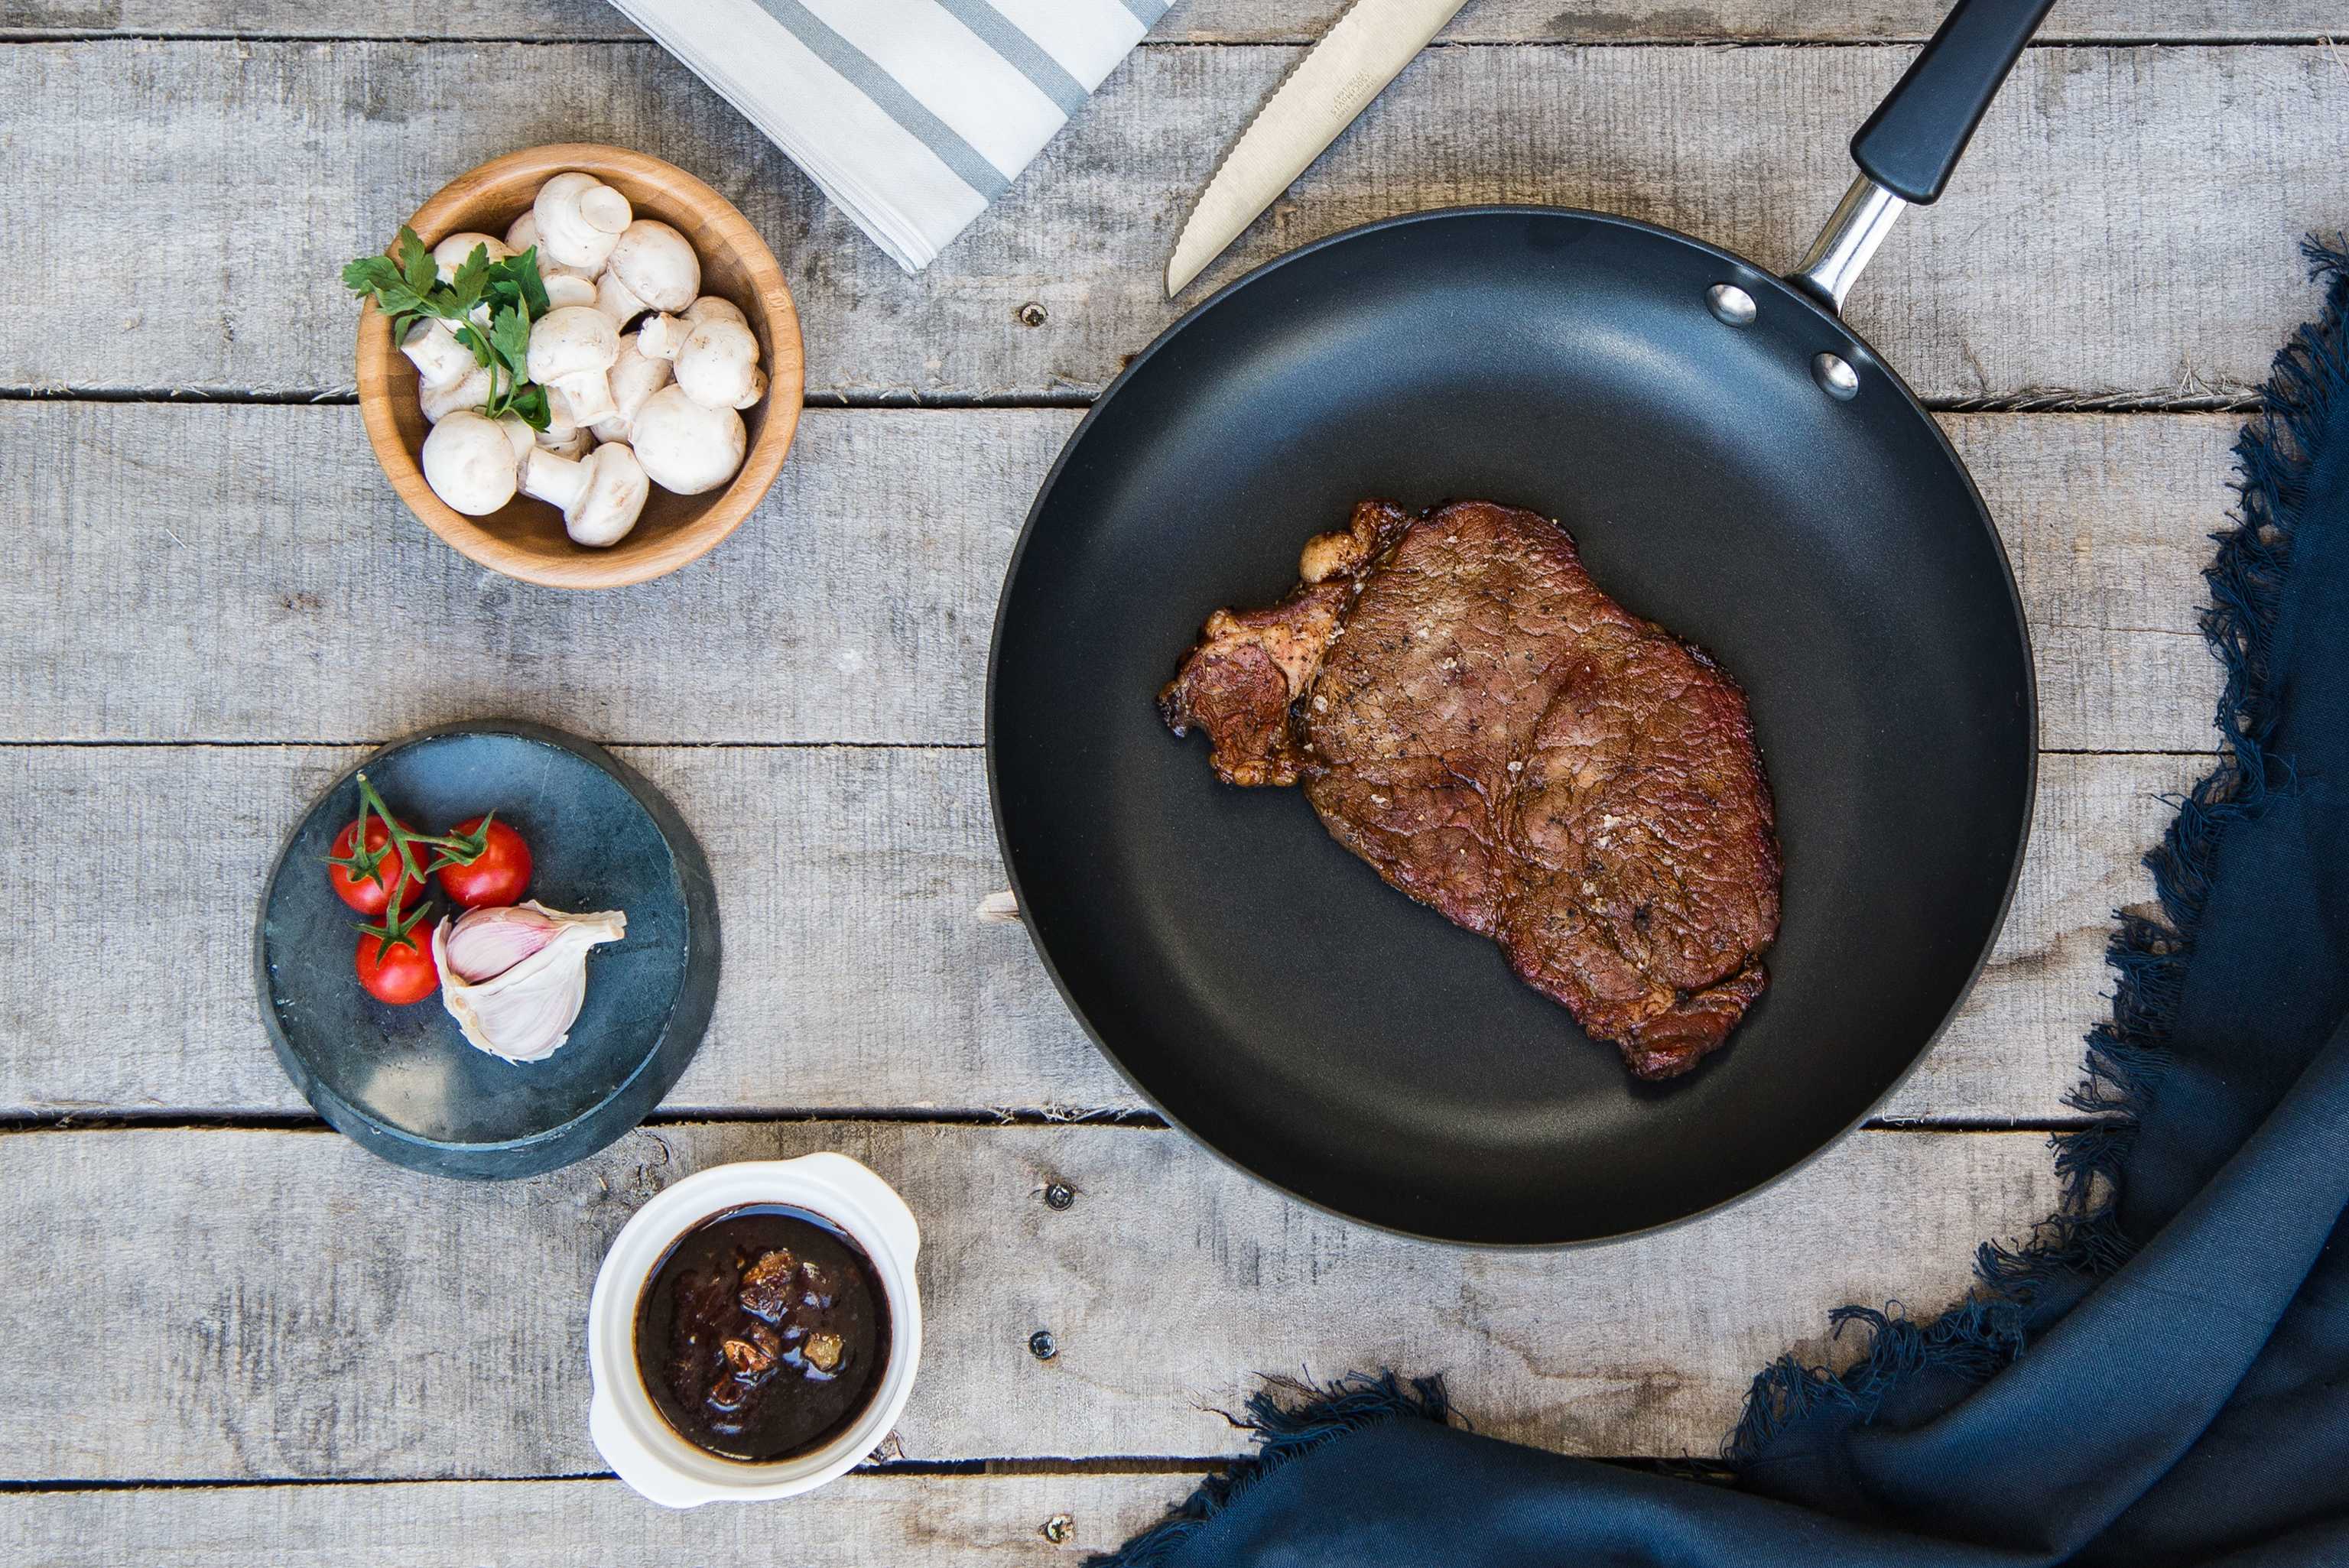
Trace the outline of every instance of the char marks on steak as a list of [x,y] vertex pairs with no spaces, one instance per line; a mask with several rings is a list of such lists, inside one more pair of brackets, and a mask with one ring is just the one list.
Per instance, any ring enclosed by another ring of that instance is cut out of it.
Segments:
[[1777,933],[1780,870],[1772,802],[1741,690],[1704,653],[1624,610],[1594,583],[1564,529],[1537,514],[1478,500],[1454,503],[1416,517],[1386,500],[1358,505],[1347,530],[1308,542],[1296,590],[1268,609],[1216,611],[1158,701],[1174,732],[1206,729],[1216,775],[1237,785],[1302,786],[1330,833],[1402,892],[1501,945],[1519,977],[1568,1007],[1589,1035],[1618,1044],[1630,1070],[1645,1079],[1677,1076],[1721,1044],[1767,984],[1760,955]]

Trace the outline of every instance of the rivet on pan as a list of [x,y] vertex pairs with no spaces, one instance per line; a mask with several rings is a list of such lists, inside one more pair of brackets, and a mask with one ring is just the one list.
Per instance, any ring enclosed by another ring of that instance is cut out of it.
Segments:
[[1833,353],[1822,352],[1815,356],[1812,365],[1814,378],[1825,392],[1839,400],[1849,400],[1857,395],[1859,386],[1857,374],[1850,365]]
[[1708,305],[1713,315],[1724,324],[1739,327],[1749,325],[1755,320],[1758,311],[1756,303],[1751,294],[1737,285],[1730,284],[1716,284],[1708,288],[1706,294]]
[[1057,1356],[1057,1340],[1050,1330],[1037,1330],[1029,1339],[1028,1347],[1033,1357],[1040,1360],[1050,1360]]
[[1056,1545],[1067,1543],[1072,1537],[1074,1530],[1074,1522],[1071,1514],[1058,1513],[1046,1520],[1041,1526],[1041,1533],[1047,1541]]
[[1055,1181],[1048,1184],[1043,1190],[1042,1198],[1047,1206],[1055,1211],[1065,1211],[1072,1206],[1076,1195],[1074,1190],[1064,1182]]

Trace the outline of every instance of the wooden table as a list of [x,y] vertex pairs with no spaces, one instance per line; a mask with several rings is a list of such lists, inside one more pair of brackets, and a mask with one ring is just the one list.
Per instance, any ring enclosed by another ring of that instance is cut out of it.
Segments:
[[[1602,1457],[1711,1453],[1758,1366],[1787,1346],[1826,1358],[1825,1310],[1847,1299],[1936,1307],[1962,1288],[1976,1240],[2016,1235],[2054,1202],[2046,1147],[2102,996],[2108,912],[2148,896],[2137,860],[2211,748],[2215,669],[2195,630],[2207,541],[2230,508],[2228,449],[2250,387],[2311,302],[2295,244],[2349,216],[2349,61],[2323,38],[2339,0],[2065,0],[1993,110],[1945,203],[1906,219],[1852,303],[1851,316],[1936,407],[1982,487],[2014,557],[2039,655],[2047,754],[2028,872],[1996,957],[1957,1024],[1878,1118],[1791,1181],[1703,1222],[1595,1251],[1460,1253],[1392,1239],[1280,1200],[1160,1127],[1081,1037],[1017,929],[973,918],[1001,881],[981,779],[980,682],[996,588],[1030,495],[1089,397],[1174,314],[1157,282],[1177,224],[1222,150],[1338,0],[1187,0],[998,205],[920,279],[905,279],[714,96],[593,0],[16,0],[0,5],[0,450],[6,923],[0,926],[0,1174],[11,1241],[0,1284],[0,1561],[57,1563],[771,1562],[865,1565],[1067,1561],[1120,1540],[1244,1441],[1224,1420],[1259,1371],[1443,1370],[1485,1431]],[[255,1019],[247,922],[266,864],[301,807],[367,745],[439,720],[512,713],[603,737],[670,793],[703,837],[721,885],[730,953],[708,1043],[658,1117],[596,1159],[535,1181],[478,1187],[406,1174],[321,1128],[277,1069]],[[781,481],[750,524],[709,560],[637,590],[574,597],[485,574],[423,532],[371,461],[350,397],[352,312],[335,274],[450,174],[496,150],[573,137],[636,145],[696,170],[742,206],[782,256],[806,324],[811,409]],[[1630,212],[1789,263],[1847,181],[1843,142],[1937,18],[1937,0],[1478,0],[1207,280],[1360,220],[1454,201],[1547,201]],[[887,1460],[799,1504],[668,1515],[609,1480],[586,1437],[583,1307],[605,1243],[647,1193],[713,1161],[843,1148],[898,1182],[924,1219],[930,1351]]]

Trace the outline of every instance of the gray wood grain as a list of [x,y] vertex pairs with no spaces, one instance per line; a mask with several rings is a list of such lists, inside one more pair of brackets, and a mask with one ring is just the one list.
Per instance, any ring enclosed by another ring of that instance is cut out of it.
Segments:
[[[0,92],[13,107],[0,203],[43,219],[0,227],[0,266],[17,278],[77,277],[75,289],[31,291],[0,337],[0,387],[305,394],[349,385],[352,310],[336,278],[345,258],[376,247],[433,188],[492,151],[564,138],[616,140],[678,160],[737,200],[779,250],[806,324],[810,387],[848,398],[1019,399],[1090,394],[1175,315],[1158,281],[1177,225],[1224,149],[1298,55],[1289,46],[1141,50],[1021,180],[920,279],[905,279],[723,103],[652,46],[132,41],[14,45],[0,54]],[[2295,248],[2303,232],[2339,222],[2349,119],[2333,110],[2349,77],[2336,51],[2311,46],[2047,48],[2031,51],[1994,108],[1944,203],[1904,221],[1851,304],[1852,321],[1930,397],[1959,400],[2054,388],[2086,396],[2165,397],[2229,391],[2254,379],[2309,301]],[[1208,283],[1345,225],[1417,209],[1477,201],[1592,206],[1687,230],[1779,267],[1792,262],[1847,181],[1847,139],[1913,52],[1909,47],[1460,47],[1423,57],[1209,274]],[[283,199],[302,217],[290,230],[261,214]],[[89,254],[137,254],[140,266],[91,268]]]
[[[978,752],[957,750],[709,748],[623,752],[678,804],[706,850],[718,881],[727,947],[718,1008],[701,1050],[670,1103],[728,1109],[1134,1104],[1132,1094],[1085,1040],[1038,966],[1022,930],[978,923],[973,907],[1001,882]],[[0,959],[13,977],[0,1006],[0,1103],[38,1112],[302,1110],[261,1033],[246,924],[281,842],[315,795],[363,753],[338,748],[0,749],[0,820],[53,824],[11,876],[11,892],[41,913],[0,935]],[[103,841],[136,865],[183,861],[189,873],[153,879],[136,900],[118,901],[89,882],[89,846]],[[91,989],[91,965],[112,965],[119,979]]]
[[[1244,1178],[1174,1132],[1110,1128],[931,1128],[864,1124],[678,1126],[636,1133],[585,1164],[524,1183],[470,1185],[403,1173],[330,1133],[156,1130],[22,1133],[0,1139],[0,1178],[28,1266],[0,1274],[0,1317],[13,1326],[0,1369],[0,1475],[10,1480],[560,1477],[602,1469],[585,1436],[581,1315],[603,1248],[636,1205],[671,1179],[718,1162],[838,1147],[901,1188],[922,1222],[926,1357],[898,1433],[906,1459],[1230,1454],[1240,1443],[1224,1419],[1263,1368],[1325,1376],[1377,1366],[1444,1372],[1481,1431],[1574,1452],[1710,1453],[1735,1417],[1752,1373],[1790,1344],[1826,1356],[1825,1311],[1847,1300],[1899,1299],[1927,1312],[1964,1289],[1974,1242],[2020,1233],[2054,1201],[2049,1154],[2036,1135],[1857,1133],[1770,1190],[1702,1222],[1603,1248],[1555,1253],[1470,1252],[1408,1242],[1315,1213]],[[1065,1212],[1040,1200],[1054,1179],[1079,1193]],[[1058,1356],[1040,1362],[1027,1346],[1039,1328],[1056,1335]],[[102,1304],[103,1353],[93,1355],[91,1303]]]
[[[612,40],[639,36],[601,0],[378,0],[363,8],[325,11],[298,0],[8,0],[0,5],[0,36],[176,35],[295,36],[306,37]],[[1789,8],[1767,0],[1719,0],[1698,5],[1672,0],[1476,0],[1440,35],[1454,42],[1609,43],[1785,39],[1816,41],[1917,40],[1930,34],[1947,7],[1938,0],[1847,0]],[[2339,27],[2340,16],[2321,0],[2209,0],[2174,6],[2149,0],[2066,0],[2042,27],[2044,39],[2313,38]],[[1343,0],[1184,0],[1151,33],[1158,42],[1311,42],[1343,11]]]
[[[727,925],[727,954],[716,1013],[703,1047],[667,1102],[672,1112],[1138,1106],[1064,1009],[1019,927],[979,922],[975,907],[1002,883],[978,752],[895,748],[628,748],[622,754],[671,796],[709,851]],[[305,1109],[269,1052],[256,1013],[245,921],[283,838],[316,793],[361,754],[337,748],[0,748],[0,820],[28,825],[10,860],[11,918],[0,937],[0,1114],[73,1115],[285,1112]],[[2104,1010],[2102,953],[2112,909],[2150,895],[2137,861],[2168,820],[2158,794],[2182,787],[2206,766],[2199,758],[2053,756],[2044,758],[2038,819],[2017,901],[1992,965],[1951,1030],[1883,1109],[1889,1117],[1969,1120],[2051,1118],[2078,1075],[2082,1034]],[[90,875],[93,845],[119,865],[164,868],[127,900]],[[1495,956],[1494,984],[1512,984]]]
[[[21,657],[0,740],[360,740],[485,711],[543,717],[618,742],[979,743],[987,647],[1001,575],[1031,497],[1078,416],[1070,410],[812,410],[776,489],[749,524],[712,555],[667,578],[630,589],[583,595],[523,585],[473,566],[425,532],[383,482],[350,408],[0,402],[0,490],[39,523],[0,532],[0,606]],[[2225,523],[2233,419],[2222,417],[1961,416],[1944,421],[2002,526],[2037,645],[2045,745],[2056,749],[2199,750],[2209,745],[2218,673],[2196,630],[2209,532]]]
[[[1081,1563],[1151,1523],[1198,1480],[1195,1473],[924,1476],[859,1472],[790,1503],[670,1511],[644,1501],[614,1479],[0,1493],[0,1560],[47,1568],[252,1568],[298,1562],[306,1568],[382,1568],[392,1562],[429,1568],[495,1563],[498,1568],[577,1568],[587,1563],[651,1568],[822,1563],[827,1568],[1009,1568]],[[1057,1520],[1058,1545],[1045,1533]]]

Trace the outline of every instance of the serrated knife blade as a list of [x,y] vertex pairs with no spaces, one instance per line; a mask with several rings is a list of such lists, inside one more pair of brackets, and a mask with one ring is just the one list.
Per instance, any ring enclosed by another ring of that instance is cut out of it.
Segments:
[[1179,236],[1165,275],[1170,298],[1185,287],[1309,166],[1467,2],[1464,0],[1358,0],[1310,49],[1255,117],[1213,175]]

